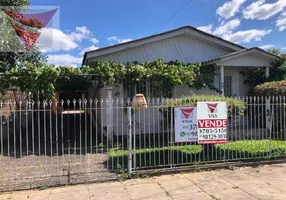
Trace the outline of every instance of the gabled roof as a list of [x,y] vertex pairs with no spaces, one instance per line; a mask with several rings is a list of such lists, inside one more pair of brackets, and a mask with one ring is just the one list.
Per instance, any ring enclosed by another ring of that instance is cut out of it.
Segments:
[[195,28],[191,26],[185,26],[179,28],[161,33],[138,39],[128,42],[115,45],[97,49],[98,50],[94,50],[86,52],[85,52],[83,60],[83,66],[88,58],[89,57],[95,57],[104,55],[121,51],[126,49],[135,47],[149,43],[169,38],[180,35],[187,34],[207,40],[215,44],[218,44],[223,46],[226,48],[231,49],[234,51],[245,49],[245,47],[239,45],[223,39]]
[[221,61],[234,58],[245,54],[253,52],[257,52],[264,56],[269,57],[273,59],[277,59],[280,57],[276,55],[266,51],[262,49],[257,47],[253,47],[253,48],[239,50],[239,51],[234,52],[227,54],[215,59],[213,59],[203,63],[204,64],[210,64],[218,62],[216,61]]

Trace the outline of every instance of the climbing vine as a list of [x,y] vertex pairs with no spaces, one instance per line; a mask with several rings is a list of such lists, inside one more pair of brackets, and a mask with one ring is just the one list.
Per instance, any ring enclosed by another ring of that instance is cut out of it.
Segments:
[[41,64],[37,66],[30,63],[24,63],[21,68],[13,68],[6,73],[3,80],[5,83],[5,87],[0,89],[3,91],[9,87],[17,87],[24,92],[40,93],[43,98],[53,98],[54,92],[57,91],[65,91],[86,90],[91,83],[95,78],[94,76],[101,78],[100,79],[101,86],[109,86],[128,80],[130,84],[142,83],[146,81],[147,79],[156,81],[159,85],[163,95],[167,97],[175,86],[185,84],[193,88],[199,89],[206,87],[214,90],[213,83],[215,66],[203,66],[200,64],[191,64],[185,65],[178,61],[168,63],[164,63],[162,59],[160,59],[153,62],[139,63],[138,62],[128,63],[126,65],[113,62],[93,62],[88,65],[90,66],[74,67],[70,67],[64,66],[56,67],[52,65]]
[[157,82],[162,92],[163,96],[170,96],[170,93],[175,86],[185,84],[192,88],[199,89],[207,87],[213,90],[217,90],[216,89],[213,84],[214,83],[215,67],[214,65],[210,66],[203,66],[200,64],[189,64],[185,65],[181,62],[177,61],[166,63],[165,64],[161,58],[152,62],[140,63],[136,62],[128,63],[125,65],[112,62],[91,62],[88,68],[91,72],[95,74],[99,74],[102,79],[103,85],[112,85],[116,82],[121,82],[124,80],[128,80],[129,84],[134,84],[144,82],[148,79]]

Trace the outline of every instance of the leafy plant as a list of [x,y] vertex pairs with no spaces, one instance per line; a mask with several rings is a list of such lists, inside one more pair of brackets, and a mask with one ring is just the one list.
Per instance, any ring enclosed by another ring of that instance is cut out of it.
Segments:
[[[133,151],[132,152],[132,153],[139,154],[149,153],[163,151],[168,150],[172,150],[188,154],[197,154],[201,152],[202,150],[202,146],[200,145],[186,145],[184,146],[179,146],[161,147],[155,148],[137,149]],[[129,152],[128,150],[112,150],[108,152],[108,157],[113,158],[113,157],[117,157],[128,156]]]
[[146,81],[147,79],[156,81],[162,92],[162,96],[166,97],[170,96],[173,88],[177,85],[185,84],[198,89],[205,87],[211,87],[213,83],[214,71],[214,67],[210,67],[207,69],[199,64],[191,65],[193,64],[185,65],[177,61],[176,62],[164,63],[162,59],[160,59],[152,62],[140,63],[135,62],[124,65],[119,63],[111,62],[93,62],[88,66],[83,66],[78,68],[65,66],[56,67],[53,65],[48,65],[41,63],[36,64],[32,62],[23,62],[20,67],[19,65],[5,71],[4,77],[1,81],[2,85],[0,89],[2,93],[9,88],[14,87],[20,88],[21,92],[30,92],[39,95],[43,99],[53,99],[55,91],[65,91],[86,90],[95,78],[94,76],[100,78],[100,86],[111,86],[117,83],[121,83],[125,80],[129,80],[129,84],[141,83]]

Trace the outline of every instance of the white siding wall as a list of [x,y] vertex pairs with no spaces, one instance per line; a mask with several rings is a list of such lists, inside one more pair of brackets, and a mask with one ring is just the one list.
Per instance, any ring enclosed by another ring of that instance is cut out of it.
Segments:
[[158,59],[163,58],[165,62],[179,60],[185,63],[193,63],[202,62],[217,58],[223,55],[230,53],[231,51],[214,45],[190,36],[182,35],[152,43],[143,45],[139,47],[132,48],[119,52],[94,58],[94,60],[99,61],[113,61],[123,63],[136,61],[140,62],[153,61]]
[[254,67],[271,66],[271,64],[273,60],[264,56],[258,54],[254,52],[251,53],[246,55],[242,55],[238,57],[223,61],[219,62],[218,61],[218,65],[230,66],[237,67],[243,66],[247,67],[251,66]]

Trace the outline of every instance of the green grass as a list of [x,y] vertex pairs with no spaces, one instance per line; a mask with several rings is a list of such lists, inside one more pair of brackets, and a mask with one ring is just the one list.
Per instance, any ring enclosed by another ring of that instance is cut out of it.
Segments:
[[[201,152],[202,152],[202,146],[200,145],[188,145],[184,146],[175,146],[165,147],[151,148],[141,149],[137,149],[134,151],[132,151],[132,153],[139,154],[151,153],[156,152],[172,150],[180,152],[187,154],[197,154]],[[128,156],[128,150],[112,150],[108,152],[108,156],[111,158],[117,157]]]
[[236,151],[236,152],[252,154],[265,154],[275,152],[286,153],[286,141],[266,140],[244,140],[246,141],[241,141],[229,142],[225,144],[219,144],[215,145],[215,147],[221,150]]

